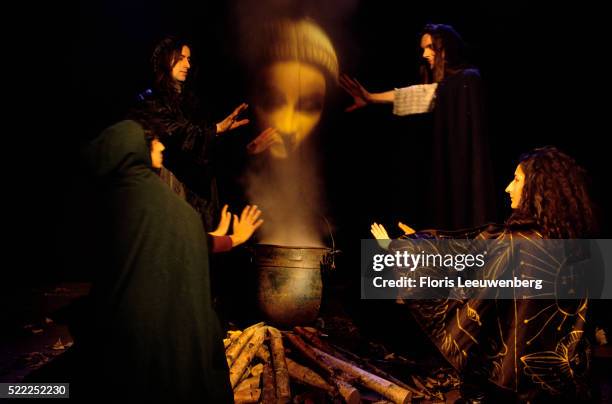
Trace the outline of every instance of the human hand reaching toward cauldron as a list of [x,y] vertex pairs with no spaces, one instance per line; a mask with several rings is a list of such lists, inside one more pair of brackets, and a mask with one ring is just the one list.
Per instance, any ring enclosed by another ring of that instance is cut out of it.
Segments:
[[378,242],[379,246],[384,249],[387,249],[390,243],[390,239],[386,230],[383,225],[377,224],[375,221],[371,226],[371,232],[372,234]]
[[215,236],[222,236],[226,235],[230,225],[232,216],[231,212],[228,211],[228,206],[229,205],[225,204],[222,209],[221,216],[217,229],[209,233],[210,235]]
[[251,206],[247,205],[242,212],[240,218],[234,214],[233,229],[233,234],[229,236],[232,240],[232,245],[234,247],[247,241],[252,235],[263,223],[263,219],[259,219],[261,212],[256,205]]
[[371,226],[371,232],[374,237],[378,240],[388,240],[389,238],[388,234],[386,230],[383,225],[377,224],[375,221]]
[[405,235],[408,235],[416,233],[416,232],[414,229],[407,225],[402,223],[403,222],[398,222],[398,227],[403,231]]

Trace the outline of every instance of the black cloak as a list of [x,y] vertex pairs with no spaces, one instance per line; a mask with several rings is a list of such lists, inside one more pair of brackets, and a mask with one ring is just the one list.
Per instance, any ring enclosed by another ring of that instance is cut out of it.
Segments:
[[495,192],[485,117],[483,86],[478,69],[466,68],[446,77],[438,86],[433,114],[434,123],[433,134],[433,157],[430,176],[431,180],[429,193],[432,197],[433,220],[437,228],[450,229],[472,228],[495,220]]
[[214,159],[216,146],[216,128],[215,124],[209,124],[208,116],[201,116],[202,107],[195,97],[189,95],[175,99],[169,95],[162,92],[149,90],[140,95],[140,102],[129,111],[128,118],[147,125],[150,130],[157,134],[166,148],[164,152],[164,166],[174,174],[185,186],[186,199],[200,215],[206,229],[210,231],[215,230],[219,214],[219,198],[216,180]]

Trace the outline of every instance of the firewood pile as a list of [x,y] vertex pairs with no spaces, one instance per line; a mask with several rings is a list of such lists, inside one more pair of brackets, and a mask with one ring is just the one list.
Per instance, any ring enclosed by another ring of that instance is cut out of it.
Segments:
[[308,327],[295,327],[291,332],[284,332],[263,323],[258,323],[240,331],[229,331],[224,343],[234,400],[237,404],[256,403],[342,403],[357,404],[362,402],[375,403],[445,402],[444,392],[458,387],[458,380],[449,373],[440,372],[432,377],[410,376],[410,381],[402,381],[347,350],[329,343],[317,329]]

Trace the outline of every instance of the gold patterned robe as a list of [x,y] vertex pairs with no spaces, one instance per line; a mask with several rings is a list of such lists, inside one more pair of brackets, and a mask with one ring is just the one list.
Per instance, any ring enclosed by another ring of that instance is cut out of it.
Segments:
[[[585,380],[589,364],[590,351],[584,333],[588,299],[557,299],[555,295],[545,299],[527,299],[518,294],[511,299],[480,299],[472,296],[465,299],[455,299],[443,296],[437,299],[420,300],[413,297],[406,301],[418,323],[447,360],[464,375],[470,375],[471,380],[487,380],[527,401],[549,397],[583,397],[587,392]],[[418,234],[410,238],[424,237],[436,240],[449,239],[452,248],[452,239],[476,239],[493,241],[493,258],[488,262],[481,276],[491,279],[502,277],[502,272],[510,271],[524,278],[537,277],[553,283],[559,262],[543,248],[543,238],[536,230],[512,230],[499,226],[483,228],[466,232],[446,232],[432,231]],[[411,244],[402,239],[391,242],[391,251],[410,249]]]

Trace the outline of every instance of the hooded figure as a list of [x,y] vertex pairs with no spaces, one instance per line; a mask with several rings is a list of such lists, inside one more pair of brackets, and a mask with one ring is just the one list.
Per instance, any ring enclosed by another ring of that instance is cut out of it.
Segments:
[[78,396],[83,386],[83,399],[91,403],[93,397],[104,402],[172,402],[233,403],[219,322],[211,303],[207,239],[199,216],[189,204],[175,195],[153,170],[150,153],[143,128],[134,121],[122,121],[106,130],[85,149],[86,164],[100,190],[98,205],[100,250],[91,297],[93,306],[90,325],[81,346],[85,366],[80,374],[84,384],[73,383],[72,397]]

